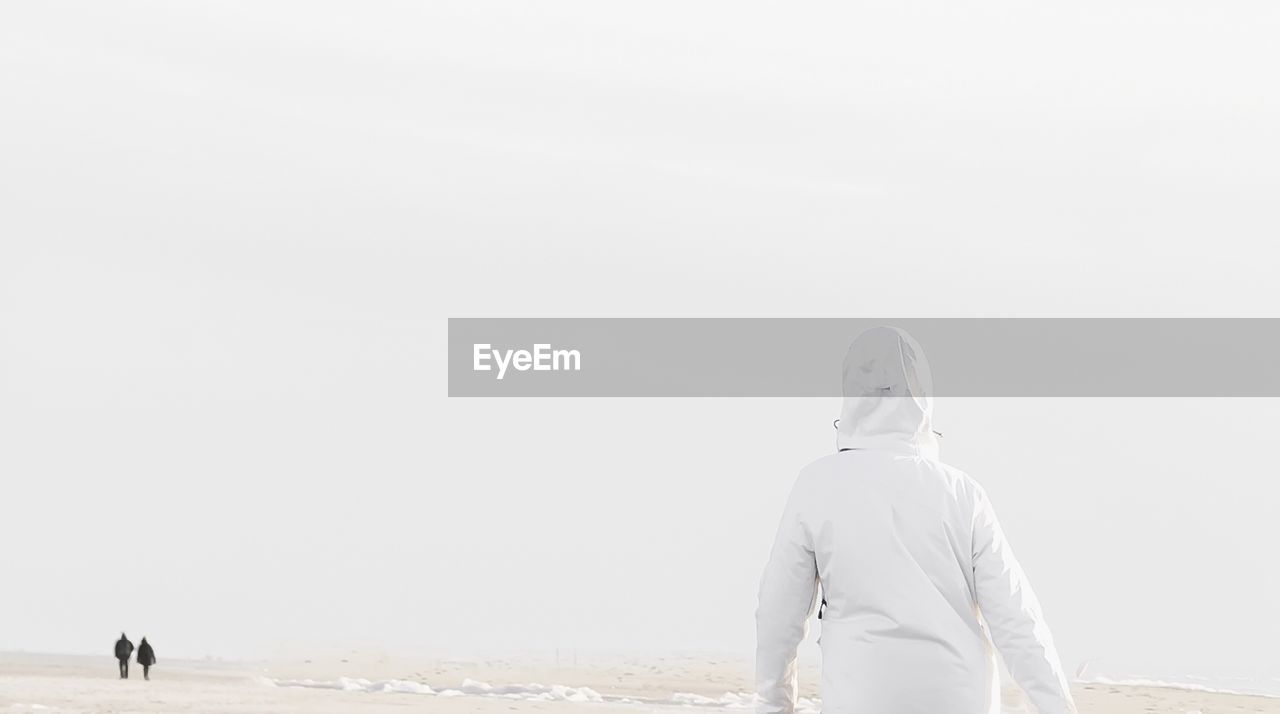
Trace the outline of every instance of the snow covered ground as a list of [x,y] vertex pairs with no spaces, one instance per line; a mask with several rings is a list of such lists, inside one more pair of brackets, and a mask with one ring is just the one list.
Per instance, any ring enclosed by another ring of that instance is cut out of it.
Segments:
[[[484,659],[416,658],[349,652],[337,655],[279,658],[264,662],[244,663],[162,660],[149,683],[136,676],[127,681],[117,680],[114,661],[108,656],[101,657],[0,653],[0,712],[220,712],[253,714],[427,711],[454,714],[465,712],[540,712],[544,714],[594,714],[600,712],[750,712],[749,662],[708,656],[578,659],[560,663],[538,659]],[[1075,686],[1081,711],[1103,714],[1207,714],[1280,713],[1280,698],[1238,695],[1186,688],[1094,682]],[[817,714],[816,673],[811,669],[801,674],[807,684],[803,711]],[[1016,691],[1006,692],[1006,712],[1027,711]]]

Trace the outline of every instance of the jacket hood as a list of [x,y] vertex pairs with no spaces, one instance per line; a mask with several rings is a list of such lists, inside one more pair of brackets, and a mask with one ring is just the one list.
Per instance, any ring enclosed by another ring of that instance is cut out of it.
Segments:
[[909,450],[934,459],[938,454],[938,440],[932,429],[932,402],[933,386],[928,362],[918,343],[904,330],[892,327],[875,327],[862,332],[851,343],[843,363],[843,404],[837,429],[837,449],[876,449]]

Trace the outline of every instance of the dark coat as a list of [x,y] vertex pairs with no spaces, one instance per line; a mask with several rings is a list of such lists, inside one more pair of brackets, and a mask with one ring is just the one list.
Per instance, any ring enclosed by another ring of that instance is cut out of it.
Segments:
[[144,637],[139,645],[137,652],[137,660],[138,664],[146,666],[154,665],[156,661],[154,651],[151,645],[147,641]]
[[115,655],[118,660],[124,661],[128,659],[134,649],[133,644],[122,634],[121,638],[115,643]]

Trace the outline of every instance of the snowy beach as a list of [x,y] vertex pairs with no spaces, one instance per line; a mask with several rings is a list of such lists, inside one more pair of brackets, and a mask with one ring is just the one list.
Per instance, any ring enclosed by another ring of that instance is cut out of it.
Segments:
[[[553,714],[586,714],[609,711],[685,712],[750,711],[750,665],[747,661],[705,656],[629,658],[596,657],[557,663],[552,658],[486,659],[416,658],[354,652],[322,657],[275,659],[261,662],[165,661],[148,683],[136,677],[120,682],[110,657],[7,653],[0,656],[0,712],[217,712],[264,714],[301,711],[334,714],[341,712],[541,712]],[[1073,688],[1081,712],[1104,714],[1181,714],[1280,713],[1280,699],[1181,688],[1102,683],[1076,684]],[[807,711],[817,711],[817,673],[811,668],[804,672]],[[1006,712],[1027,711],[1017,691],[1005,690]]]

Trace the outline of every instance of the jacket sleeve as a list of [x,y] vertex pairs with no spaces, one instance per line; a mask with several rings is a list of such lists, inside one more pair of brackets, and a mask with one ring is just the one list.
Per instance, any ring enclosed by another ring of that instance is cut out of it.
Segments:
[[1076,710],[1063,669],[1036,596],[1021,569],[1005,537],[985,492],[976,484],[973,545],[974,581],[978,606],[989,628],[993,642],[1001,654],[1012,677],[1025,692],[1040,714],[1074,714]]
[[757,635],[756,669],[757,707],[758,714],[791,714],[795,711],[798,683],[796,659],[798,648],[808,632],[808,621],[816,602],[818,579],[815,555],[800,519],[798,494],[801,484],[798,480],[787,504],[760,587],[758,608],[756,613]]

